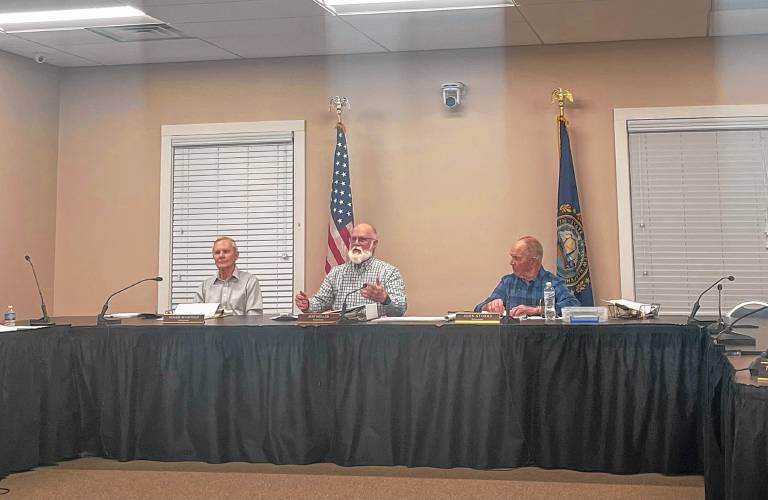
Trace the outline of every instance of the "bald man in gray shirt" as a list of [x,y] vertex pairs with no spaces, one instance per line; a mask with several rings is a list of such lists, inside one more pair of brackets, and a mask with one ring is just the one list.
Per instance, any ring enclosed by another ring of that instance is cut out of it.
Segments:
[[258,315],[263,313],[262,297],[258,278],[250,273],[237,269],[236,264],[239,254],[236,243],[231,237],[219,237],[213,244],[212,254],[218,270],[217,276],[205,280],[195,294],[195,302],[218,302],[225,312],[237,315]]

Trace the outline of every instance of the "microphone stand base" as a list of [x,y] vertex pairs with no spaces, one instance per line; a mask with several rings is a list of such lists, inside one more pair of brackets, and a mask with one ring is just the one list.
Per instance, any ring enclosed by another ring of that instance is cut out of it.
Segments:
[[97,317],[97,325],[101,326],[104,325],[112,325],[121,324],[121,319],[109,319],[102,317]]
[[717,321],[711,320],[707,320],[689,319],[687,322],[688,325],[707,326],[712,324],[716,322]]
[[724,331],[728,326],[723,322],[713,322],[706,326],[706,329],[709,335],[716,335]]
[[53,326],[57,325],[53,322],[52,322],[47,318],[42,318],[38,319],[33,319],[29,320],[29,325],[32,326]]
[[722,345],[746,345],[751,346],[756,345],[756,340],[752,337],[747,335],[735,333],[730,333],[722,332],[714,337],[717,344]]

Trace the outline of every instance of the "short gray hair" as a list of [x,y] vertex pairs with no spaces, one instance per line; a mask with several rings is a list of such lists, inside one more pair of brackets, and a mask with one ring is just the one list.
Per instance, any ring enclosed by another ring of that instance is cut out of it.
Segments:
[[525,242],[526,253],[529,257],[533,257],[541,261],[543,260],[543,248],[541,244],[535,237],[531,236],[524,236],[519,240]]
[[227,236],[219,236],[213,243],[212,247],[216,245],[219,241],[230,241],[232,244],[233,249],[237,252],[239,252],[236,241],[232,238]]

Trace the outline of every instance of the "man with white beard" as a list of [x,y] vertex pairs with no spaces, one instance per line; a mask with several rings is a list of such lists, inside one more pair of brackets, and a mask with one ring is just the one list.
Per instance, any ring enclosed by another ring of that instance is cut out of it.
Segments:
[[[351,234],[348,254],[349,262],[333,267],[323,281],[317,293],[310,298],[301,290],[295,297],[296,306],[303,312],[317,312],[342,309],[345,297],[349,294],[346,307],[350,308],[377,302],[380,316],[401,316],[405,313],[407,306],[405,287],[399,270],[390,264],[373,257],[378,243],[378,237],[375,228],[369,224],[361,223],[354,227]],[[350,293],[364,286],[358,293]]]

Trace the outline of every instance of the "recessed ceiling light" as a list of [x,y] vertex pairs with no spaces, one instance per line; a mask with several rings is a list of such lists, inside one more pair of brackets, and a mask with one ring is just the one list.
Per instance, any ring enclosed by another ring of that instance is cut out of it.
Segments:
[[129,6],[39,11],[0,13],[0,31],[11,33],[34,31],[47,31],[81,29],[91,27],[99,27],[120,24],[134,24],[157,23],[156,19],[150,17],[140,10]]
[[511,7],[517,6],[513,0],[314,0],[332,13],[340,16],[349,15],[366,15],[371,14],[394,13],[476,9]]

